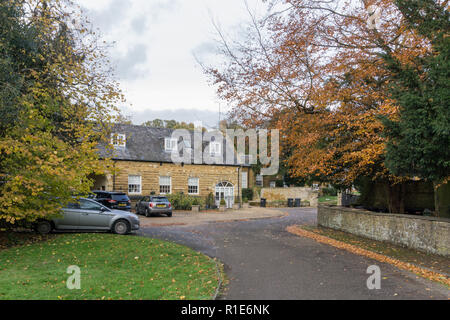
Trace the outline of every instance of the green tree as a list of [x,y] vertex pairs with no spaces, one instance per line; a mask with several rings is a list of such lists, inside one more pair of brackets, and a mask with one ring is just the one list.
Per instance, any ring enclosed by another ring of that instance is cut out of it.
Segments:
[[179,129],[183,129],[194,130],[195,127],[193,123],[179,122],[175,120],[169,120],[153,119],[155,120],[148,121],[142,124],[145,126],[158,128]]
[[143,124],[145,126],[159,128],[164,128],[164,121],[160,119],[153,119],[155,120],[148,121]]
[[387,69],[393,73],[393,80],[390,87],[392,96],[400,107],[399,120],[392,120],[384,119],[388,140],[386,152],[386,166],[393,174],[401,176],[418,177],[433,182],[435,187],[435,199],[436,215],[439,215],[438,209],[437,188],[450,178],[450,109],[449,105],[450,97],[450,66],[449,62],[450,52],[450,16],[445,6],[439,4],[433,0],[396,0],[396,5],[401,12],[409,29],[426,39],[428,43],[423,44],[428,50],[421,56],[415,58],[408,62],[400,61],[395,55],[388,52],[383,56]]
[[12,224],[22,220],[29,221],[50,217],[59,213],[61,207],[71,200],[73,195],[86,194],[92,185],[89,175],[93,173],[103,173],[110,162],[99,160],[96,148],[99,142],[107,140],[112,111],[117,111],[114,104],[123,99],[116,83],[109,78],[110,71],[99,39],[90,30],[89,25],[70,0],[7,0],[0,3],[0,83],[0,108],[1,112],[0,151],[0,219]]

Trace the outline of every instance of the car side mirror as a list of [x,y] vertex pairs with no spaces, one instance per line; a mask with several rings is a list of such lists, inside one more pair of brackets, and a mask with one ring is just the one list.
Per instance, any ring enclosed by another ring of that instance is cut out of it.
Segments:
[[101,212],[106,212],[110,210],[105,207],[102,207],[101,210]]

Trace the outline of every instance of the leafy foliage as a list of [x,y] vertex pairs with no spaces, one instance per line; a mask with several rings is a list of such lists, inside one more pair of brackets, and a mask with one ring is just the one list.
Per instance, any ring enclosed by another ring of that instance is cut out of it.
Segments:
[[175,194],[167,195],[167,197],[172,205],[176,210],[191,210],[193,205],[198,205],[203,206],[205,202],[201,197],[196,197],[188,195],[186,195],[182,193],[177,193]]
[[[231,116],[247,126],[278,128],[282,138],[282,154],[291,177],[306,181],[327,181],[340,188],[348,188],[361,176],[395,185],[409,179],[406,173],[424,177],[434,175],[444,178],[448,173],[449,150],[448,65],[448,23],[447,2],[442,0],[410,1],[378,0],[361,2],[354,5],[345,5],[340,1],[285,0],[271,2],[266,16],[259,18],[250,12],[250,25],[240,36],[230,40],[217,28],[220,47],[225,63],[204,68],[216,86],[219,97],[228,101],[233,107]],[[368,25],[370,4],[376,6],[383,12],[375,30]],[[419,112],[411,112],[404,126],[398,117],[407,117],[398,111],[407,105]],[[386,56],[397,62],[393,68],[386,65]],[[405,66],[415,69],[413,73],[404,68],[401,82],[398,73]],[[384,136],[385,124],[389,124],[390,134]],[[392,203],[392,210],[398,212],[399,205]],[[386,163],[386,146],[389,142],[388,158]],[[391,199],[398,198],[392,190]],[[392,92],[391,88],[397,88],[398,94]],[[401,155],[408,153],[404,160]]]
[[388,69],[393,73],[393,80],[390,87],[393,97],[400,106],[399,119],[392,120],[386,119],[384,122],[387,128],[386,134],[388,138],[386,157],[387,167],[396,175],[415,176],[438,183],[450,178],[450,110],[449,106],[450,96],[450,33],[450,15],[445,6],[441,6],[431,0],[397,0],[396,4],[402,12],[407,28],[425,38],[431,45],[428,52],[405,63],[389,51],[383,55]]
[[253,201],[253,189],[249,188],[243,188],[242,191],[242,198],[245,198],[251,201],[252,199]]
[[101,173],[109,166],[109,162],[100,162],[96,150],[97,144],[104,139],[115,103],[122,99],[117,85],[111,78],[102,47],[94,33],[90,31],[89,25],[69,0],[8,0],[0,2],[0,66],[0,107],[1,113],[0,130],[0,219],[13,224],[18,220],[32,221],[58,214],[61,207],[75,195],[88,193],[93,182],[87,177],[93,173]]

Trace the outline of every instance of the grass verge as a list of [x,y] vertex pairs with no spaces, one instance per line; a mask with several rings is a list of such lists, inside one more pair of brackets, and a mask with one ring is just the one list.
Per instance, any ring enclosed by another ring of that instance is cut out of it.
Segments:
[[337,196],[321,196],[318,201],[319,201],[320,204],[337,205]]
[[[64,300],[68,299],[105,300],[135,299],[139,300],[212,299],[218,284],[218,276],[215,261],[186,247],[164,241],[134,236],[118,236],[110,234],[65,234],[46,241],[0,250],[0,299]],[[78,266],[81,271],[81,290],[70,290],[65,286],[69,275],[66,269],[72,265]]]
[[299,236],[304,236],[335,247],[346,250],[352,253],[368,257],[378,261],[391,264],[401,269],[406,270],[433,281],[435,281],[450,287],[450,280],[448,275],[450,259],[442,256],[428,254],[414,250],[397,246],[384,242],[369,239],[357,236],[347,233],[330,229],[320,228],[309,226],[290,226],[288,231]]

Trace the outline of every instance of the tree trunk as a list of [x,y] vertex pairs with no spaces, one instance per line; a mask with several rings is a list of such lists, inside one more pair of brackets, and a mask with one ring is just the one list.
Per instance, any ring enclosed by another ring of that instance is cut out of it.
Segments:
[[405,212],[404,199],[404,195],[406,187],[404,183],[402,183],[393,185],[388,184],[388,195],[389,213],[397,213],[404,214]]
[[400,206],[400,213],[403,214],[405,213],[405,203],[404,198],[405,200],[406,187],[406,183],[401,183],[400,188],[400,194],[399,192],[400,200],[399,198]]
[[435,207],[434,214],[435,217],[439,217],[440,216],[439,209],[439,197],[438,195],[439,183],[435,182],[433,182],[434,196],[434,203]]

